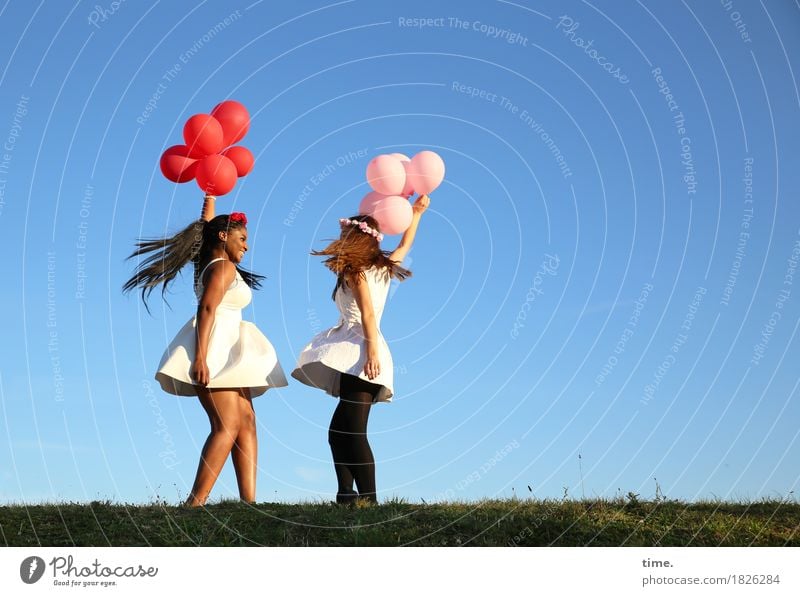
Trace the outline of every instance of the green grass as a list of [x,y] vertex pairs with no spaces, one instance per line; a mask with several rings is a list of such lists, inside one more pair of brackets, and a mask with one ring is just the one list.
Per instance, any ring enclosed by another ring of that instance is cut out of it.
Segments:
[[10,546],[446,546],[800,546],[800,503],[772,500],[749,502],[708,501],[689,503],[671,500],[641,501],[630,493],[628,499],[538,500],[513,499],[416,505],[399,500],[387,501],[377,506],[344,507],[325,503],[278,504],[272,503],[246,504],[234,501],[214,503],[199,509],[189,509],[160,502],[143,505],[118,504],[107,501],[0,506],[0,542]]

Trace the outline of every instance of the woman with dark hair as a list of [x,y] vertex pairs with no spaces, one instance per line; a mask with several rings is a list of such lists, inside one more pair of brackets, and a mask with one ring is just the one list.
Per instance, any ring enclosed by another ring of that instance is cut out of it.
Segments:
[[375,219],[365,214],[340,220],[342,234],[322,251],[312,251],[312,255],[329,257],[323,262],[337,277],[332,297],[340,314],[339,324],[316,335],[302,351],[292,376],[305,384],[318,388],[340,399],[331,419],[328,437],[338,484],[336,503],[352,503],[359,499],[371,503],[377,502],[374,459],[367,437],[367,425],[371,404],[378,402],[390,402],[393,395],[393,362],[388,346],[380,331],[379,326],[392,276],[404,281],[412,273],[400,266],[413,242],[421,216],[429,205],[429,197],[423,194],[414,202],[412,223],[405,232],[398,247],[391,253],[381,250],[379,243],[383,237]]
[[208,196],[202,217],[171,238],[142,240],[137,243],[138,249],[127,258],[151,252],[123,287],[124,293],[141,286],[142,298],[147,308],[147,295],[159,284],[163,284],[162,297],[168,285],[187,263],[194,263],[194,288],[198,303],[197,313],[180,330],[164,352],[155,376],[164,391],[179,396],[197,396],[209,418],[211,430],[203,448],[194,484],[185,504],[192,507],[204,505],[229,453],[232,457],[240,498],[251,503],[255,501],[257,462],[257,435],[252,398],[262,394],[270,387],[282,387],[288,384],[271,343],[253,323],[242,320],[241,311],[252,299],[251,287],[258,289],[263,276],[246,271],[239,266],[248,248],[245,214],[236,212],[213,217],[213,197]]

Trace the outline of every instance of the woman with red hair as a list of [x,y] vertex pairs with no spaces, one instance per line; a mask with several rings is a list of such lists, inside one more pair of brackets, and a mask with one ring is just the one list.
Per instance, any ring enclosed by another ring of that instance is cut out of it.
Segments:
[[405,232],[398,247],[390,253],[379,248],[382,238],[377,221],[366,214],[340,220],[341,236],[321,251],[312,251],[313,255],[329,257],[323,262],[337,277],[332,297],[340,314],[339,324],[316,335],[302,351],[292,376],[305,384],[318,388],[340,399],[331,420],[328,436],[338,483],[336,503],[351,503],[360,498],[369,503],[376,503],[375,468],[374,459],[367,437],[367,423],[372,403],[391,401],[393,394],[393,366],[391,354],[379,327],[392,276],[402,281],[412,274],[400,265],[411,247],[422,215],[429,205],[429,197],[423,194],[414,202],[412,223]]

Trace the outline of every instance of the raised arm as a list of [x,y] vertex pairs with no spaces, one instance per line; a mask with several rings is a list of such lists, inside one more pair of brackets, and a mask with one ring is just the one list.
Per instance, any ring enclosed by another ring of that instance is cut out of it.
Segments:
[[412,246],[421,217],[424,212],[430,204],[430,198],[426,195],[420,195],[415,202],[413,206],[413,213],[412,222],[403,235],[399,245],[390,255],[390,259],[398,263],[402,263],[406,255]]
[[364,331],[364,344],[367,354],[367,358],[364,368],[364,372],[371,381],[380,374],[380,364],[378,354],[378,331],[371,298],[367,282],[363,279],[359,279],[356,285],[351,284],[351,290],[361,314],[362,323],[362,327]]
[[209,221],[215,217],[215,196],[207,194],[204,198],[204,202],[202,210],[200,219],[204,221]]
[[210,380],[206,359],[211,330],[215,319],[215,312],[223,297],[226,289],[234,280],[236,272],[235,266],[228,259],[211,265],[205,273],[206,282],[204,286],[204,290],[198,308],[196,320],[196,345],[195,358],[192,367],[194,373],[192,377],[202,385],[206,385]]

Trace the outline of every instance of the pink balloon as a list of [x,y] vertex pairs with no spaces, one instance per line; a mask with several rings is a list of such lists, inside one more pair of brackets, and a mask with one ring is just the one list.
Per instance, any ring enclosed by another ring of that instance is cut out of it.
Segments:
[[403,190],[405,183],[406,173],[401,161],[389,155],[384,154],[378,156],[370,161],[367,167],[366,174],[367,180],[372,188],[378,192],[387,195],[397,195]]
[[372,215],[377,221],[381,231],[385,234],[391,235],[403,233],[411,224],[413,217],[413,210],[409,201],[400,196],[388,196],[383,198],[375,203]]
[[406,181],[403,189],[399,195],[409,198],[415,191],[412,184],[412,180],[409,174],[409,169],[411,164],[410,160],[406,161],[401,162],[406,172]]
[[375,191],[371,191],[364,196],[361,201],[359,207],[359,214],[368,215],[372,215],[376,204],[381,200],[388,196]]
[[419,194],[429,194],[439,186],[444,179],[445,169],[444,163],[440,156],[434,152],[430,151],[422,151],[414,156],[411,160],[408,171],[408,175],[411,184],[415,192]]

